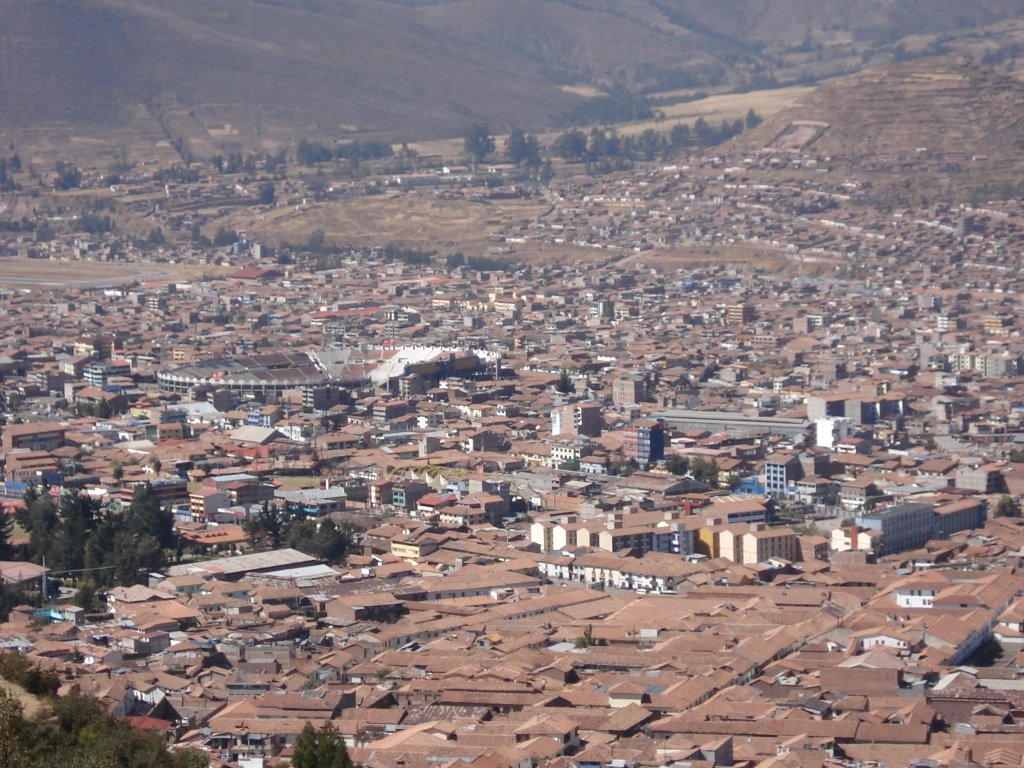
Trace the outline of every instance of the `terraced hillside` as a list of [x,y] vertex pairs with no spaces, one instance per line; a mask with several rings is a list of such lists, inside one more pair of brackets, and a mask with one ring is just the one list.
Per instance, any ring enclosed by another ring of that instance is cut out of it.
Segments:
[[806,149],[859,169],[878,173],[877,183],[890,190],[894,188],[956,198],[1014,193],[1024,162],[1024,82],[961,59],[925,59],[890,67],[870,70],[823,84],[795,105],[778,113],[755,131],[739,140],[752,149],[767,147],[785,150]]

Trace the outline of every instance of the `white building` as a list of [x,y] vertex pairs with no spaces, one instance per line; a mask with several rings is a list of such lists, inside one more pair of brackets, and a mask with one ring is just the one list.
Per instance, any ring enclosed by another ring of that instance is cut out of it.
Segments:
[[825,417],[816,420],[816,445],[833,451],[839,442],[849,436],[851,419],[844,417]]

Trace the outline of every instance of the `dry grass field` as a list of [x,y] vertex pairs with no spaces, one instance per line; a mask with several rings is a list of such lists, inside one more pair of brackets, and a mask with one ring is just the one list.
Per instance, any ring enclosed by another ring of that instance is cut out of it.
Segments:
[[731,121],[744,117],[751,108],[765,119],[789,107],[815,90],[816,86],[793,86],[785,88],[713,95],[699,100],[669,105],[661,108],[665,115],[665,120],[650,120],[620,125],[620,133],[629,135],[639,133],[648,128],[664,131],[677,122],[692,124],[702,117],[710,123],[715,124],[723,120]]
[[0,285],[8,288],[73,287],[78,288],[112,286],[138,281],[155,280],[187,280],[199,278],[206,274],[224,274],[226,269],[214,266],[189,264],[105,262],[82,260],[60,260],[13,258],[2,258],[0,262]]
[[731,245],[726,246],[703,246],[681,247],[632,255],[621,261],[620,265],[666,272],[712,264],[719,265],[728,264],[779,273],[813,276],[833,275],[839,260],[799,256],[774,249],[751,245]]
[[442,198],[430,191],[396,196],[373,196],[320,204],[306,210],[280,209],[272,215],[259,220],[248,220],[243,211],[232,224],[252,235],[272,241],[303,242],[312,231],[322,230],[328,240],[341,244],[368,245],[395,244],[445,252],[470,248],[478,254],[490,233],[510,223],[533,219],[547,210],[547,204],[532,200],[478,201]]
[[[698,100],[681,102],[660,107],[665,114],[664,120],[648,120],[618,124],[616,128],[620,134],[633,135],[650,128],[667,133],[675,123],[693,124],[701,117],[713,124],[745,117],[751,108],[765,119],[789,107],[815,90],[816,86],[795,86],[785,88],[769,89],[739,93],[714,94]],[[422,156],[439,156],[449,161],[459,161],[464,159],[463,141],[460,137],[429,141],[413,142],[408,145]],[[542,133],[538,137],[542,145],[549,145],[564,131],[560,129]],[[687,92],[683,91],[651,94],[654,99],[684,97]],[[499,135],[494,138],[499,154],[505,147],[506,135]]]

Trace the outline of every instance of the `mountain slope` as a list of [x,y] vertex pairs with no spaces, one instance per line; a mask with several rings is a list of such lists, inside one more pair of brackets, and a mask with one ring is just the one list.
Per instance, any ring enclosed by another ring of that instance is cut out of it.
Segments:
[[344,0],[328,14],[251,2],[223,0],[176,0],[173,4],[147,0],[35,0],[31,3],[0,1],[0,120],[14,126],[66,121],[90,124],[115,124],[135,103],[179,115],[191,113],[205,125],[230,122],[337,132],[342,125],[401,133],[406,125],[409,135],[448,133],[478,119],[539,123],[564,109],[570,98],[540,76],[538,65],[491,52],[481,46],[448,38],[411,22],[409,10],[365,0]]
[[486,121],[499,130],[550,125],[579,102],[562,84],[607,86],[616,81],[641,91],[741,86],[764,79],[823,75],[820,61],[839,72],[884,54],[895,40],[912,33],[960,34],[963,30],[1024,15],[1018,0],[703,0],[173,0],[0,0],[0,130],[30,137],[32,130],[56,126],[93,135],[139,121],[196,154],[312,136],[376,134],[397,140],[457,135],[473,122]]

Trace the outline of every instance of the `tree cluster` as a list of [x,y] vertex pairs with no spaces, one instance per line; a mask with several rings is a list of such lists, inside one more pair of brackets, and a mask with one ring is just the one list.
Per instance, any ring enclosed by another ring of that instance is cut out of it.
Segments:
[[588,99],[572,110],[561,123],[565,125],[580,125],[603,124],[648,119],[654,116],[649,100],[646,96],[620,83],[614,86],[608,94]]
[[220,226],[214,236],[212,243],[214,247],[226,247],[232,245],[240,239],[237,231],[228,229],[224,226]]
[[63,494],[57,504],[49,495],[40,495],[32,488],[25,494],[25,505],[14,517],[28,535],[28,543],[22,547],[21,558],[39,563],[44,561],[52,572],[89,570],[90,581],[100,586],[137,584],[147,572],[161,569],[166,564],[166,552],[174,546],[173,518],[169,510],[163,508],[149,483],[136,487],[131,503],[122,514],[102,514],[98,503],[85,495]]
[[258,200],[261,205],[272,205],[276,199],[276,192],[274,184],[270,182],[265,182],[260,185],[258,192]]
[[58,190],[68,190],[80,187],[82,179],[82,174],[79,168],[71,164],[64,161],[57,161],[55,167],[56,177],[54,181],[54,188]]
[[469,127],[465,134],[463,143],[464,149],[474,167],[495,150],[495,142],[488,125],[479,122]]
[[21,171],[21,161],[19,156],[16,154],[8,158],[0,157],[0,192],[5,192],[16,191],[21,187],[13,180],[11,174]]
[[336,732],[329,721],[325,721],[319,729],[315,729],[308,721],[296,740],[291,765],[295,768],[353,768],[353,763],[347,751],[343,737]]
[[462,267],[467,267],[481,271],[506,271],[509,266],[508,262],[503,261],[499,259],[487,256],[467,256],[460,251],[447,256],[445,260],[446,267],[450,270]]
[[385,261],[399,261],[406,264],[415,265],[423,265],[430,264],[436,255],[436,252],[412,248],[407,248],[399,245],[389,244],[380,249],[380,254]]
[[45,671],[32,664],[26,657],[14,651],[0,653],[0,675],[3,679],[21,686],[29,693],[36,696],[55,696],[60,686],[60,678],[51,671]]
[[155,227],[150,230],[143,244],[146,247],[161,247],[167,244],[166,237],[161,227]]
[[690,471],[694,479],[709,486],[716,487],[718,484],[719,471],[720,471],[718,464],[712,459],[705,459],[697,457],[690,464]]
[[0,232],[32,232],[37,226],[25,216],[18,220],[0,220]]
[[185,184],[198,182],[200,177],[199,169],[176,164],[170,167],[157,170],[153,175],[153,180],[160,183],[176,183]]
[[224,155],[215,155],[209,160],[218,172],[224,174],[230,174],[245,173],[251,176],[261,170],[272,173],[282,170],[287,162],[287,150],[283,149],[274,154],[263,154],[259,155],[251,153],[244,156],[239,152],[231,153]]
[[340,562],[352,547],[355,529],[349,525],[339,526],[331,519],[314,520],[300,512],[293,512],[265,503],[260,512],[244,524],[244,529],[253,540],[264,539],[274,550],[284,545],[329,562]]
[[588,135],[576,127],[559,135],[551,145],[550,151],[567,162],[596,162],[609,159],[640,160],[650,161],[659,158],[666,158],[676,151],[686,148],[706,148],[718,145],[740,133],[747,128],[754,128],[762,119],[751,109],[745,120],[723,121],[716,127],[700,117],[692,127],[683,123],[674,124],[667,136],[650,127],[636,135],[621,136],[615,130],[593,127]]
[[107,400],[99,399],[95,403],[81,402],[77,402],[74,407],[75,414],[80,417],[91,417],[99,419],[105,419],[109,418],[115,414],[115,410]]
[[540,145],[536,136],[528,134],[518,128],[512,128],[506,141],[505,151],[510,162],[529,168],[535,168],[541,165]]
[[81,214],[78,219],[76,228],[81,231],[86,233],[98,235],[110,232],[114,226],[110,216],[108,215],[102,215],[90,211],[86,211]]
[[296,160],[299,164],[310,167],[337,159],[344,160],[356,165],[361,161],[387,158],[393,156],[393,149],[390,143],[377,140],[355,141],[340,143],[332,147],[319,142],[303,139],[298,142],[296,150]]
[[169,751],[158,736],[137,731],[124,722],[115,721],[97,700],[83,695],[76,688],[67,695],[49,700],[52,716],[46,719],[30,719],[25,716],[21,703],[9,692],[0,689],[0,764],[6,768],[49,768],[54,765],[66,768],[136,768],[141,765],[150,768],[205,768],[208,764],[207,755],[191,750]]
[[994,512],[994,517],[1003,517],[1016,518],[1021,516],[1020,504],[1010,495],[1003,495],[997,505]]

